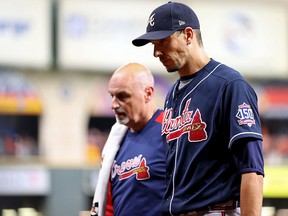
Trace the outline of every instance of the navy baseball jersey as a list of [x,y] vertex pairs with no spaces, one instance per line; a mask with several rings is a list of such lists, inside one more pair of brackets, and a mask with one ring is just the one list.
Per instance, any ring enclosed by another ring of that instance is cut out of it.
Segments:
[[163,111],[158,110],[141,131],[135,133],[128,131],[115,158],[111,174],[112,196],[112,200],[114,211],[114,216],[127,216],[131,215],[140,216],[157,216],[161,215],[161,202],[166,188],[165,175],[165,146],[163,143],[161,136],[161,124],[163,115]]
[[[167,143],[167,174],[166,172],[168,188],[164,196],[162,210],[165,214],[176,215],[202,209],[211,205],[232,199],[239,200],[240,192],[241,173],[254,172],[264,175],[263,166],[261,126],[257,105],[257,96],[253,89],[238,72],[227,66],[212,59],[207,65],[196,73],[188,77],[181,77],[174,85],[166,97],[162,129],[163,140]],[[187,84],[179,88],[181,82]]]

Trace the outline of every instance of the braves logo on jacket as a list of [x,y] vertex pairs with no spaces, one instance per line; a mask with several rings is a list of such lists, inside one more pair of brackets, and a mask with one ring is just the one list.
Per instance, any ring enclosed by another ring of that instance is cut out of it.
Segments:
[[122,162],[121,165],[116,164],[116,161],[114,161],[112,172],[112,178],[113,178],[117,175],[119,175],[119,181],[129,178],[134,175],[135,175],[137,180],[145,180],[150,178],[149,169],[149,167],[147,165],[145,156],[144,158],[141,154],[138,156],[130,159],[125,162]]
[[172,118],[173,113],[173,109],[172,108],[168,109],[165,110],[162,127],[162,135],[167,135],[166,138],[167,142],[177,139],[187,132],[188,135],[188,140],[191,142],[197,142],[202,141],[207,139],[207,135],[206,128],[207,127],[206,123],[202,121],[200,109],[196,109],[194,112],[188,110],[191,99],[189,99],[186,103],[183,111],[181,115],[177,116],[174,118]]

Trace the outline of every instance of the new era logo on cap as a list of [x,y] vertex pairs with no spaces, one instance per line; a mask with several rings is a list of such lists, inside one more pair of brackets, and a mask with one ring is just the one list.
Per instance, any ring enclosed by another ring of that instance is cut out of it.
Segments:
[[187,27],[191,27],[194,29],[200,29],[200,25],[197,16],[191,8],[183,3],[174,2],[169,2],[156,8],[151,14],[148,20],[148,24],[146,29],[146,33],[132,41],[133,45],[138,46],[142,46],[146,44],[152,40],[159,40],[167,37],[179,30],[182,30]]
[[185,25],[186,22],[181,20],[179,20],[179,26]]

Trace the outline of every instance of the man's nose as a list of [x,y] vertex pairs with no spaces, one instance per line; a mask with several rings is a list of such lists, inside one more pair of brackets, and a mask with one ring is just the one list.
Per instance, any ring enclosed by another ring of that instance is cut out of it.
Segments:
[[118,102],[116,97],[112,97],[111,109],[113,110],[119,108],[120,106]]
[[161,51],[154,46],[154,51],[153,54],[155,58],[156,56],[156,58],[160,56],[162,53]]

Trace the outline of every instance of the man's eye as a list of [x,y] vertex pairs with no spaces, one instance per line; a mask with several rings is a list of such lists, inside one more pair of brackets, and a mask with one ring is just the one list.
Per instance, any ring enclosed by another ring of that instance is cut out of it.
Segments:
[[118,99],[118,100],[123,101],[124,101],[128,100],[130,96],[126,94],[120,94],[116,96]]

